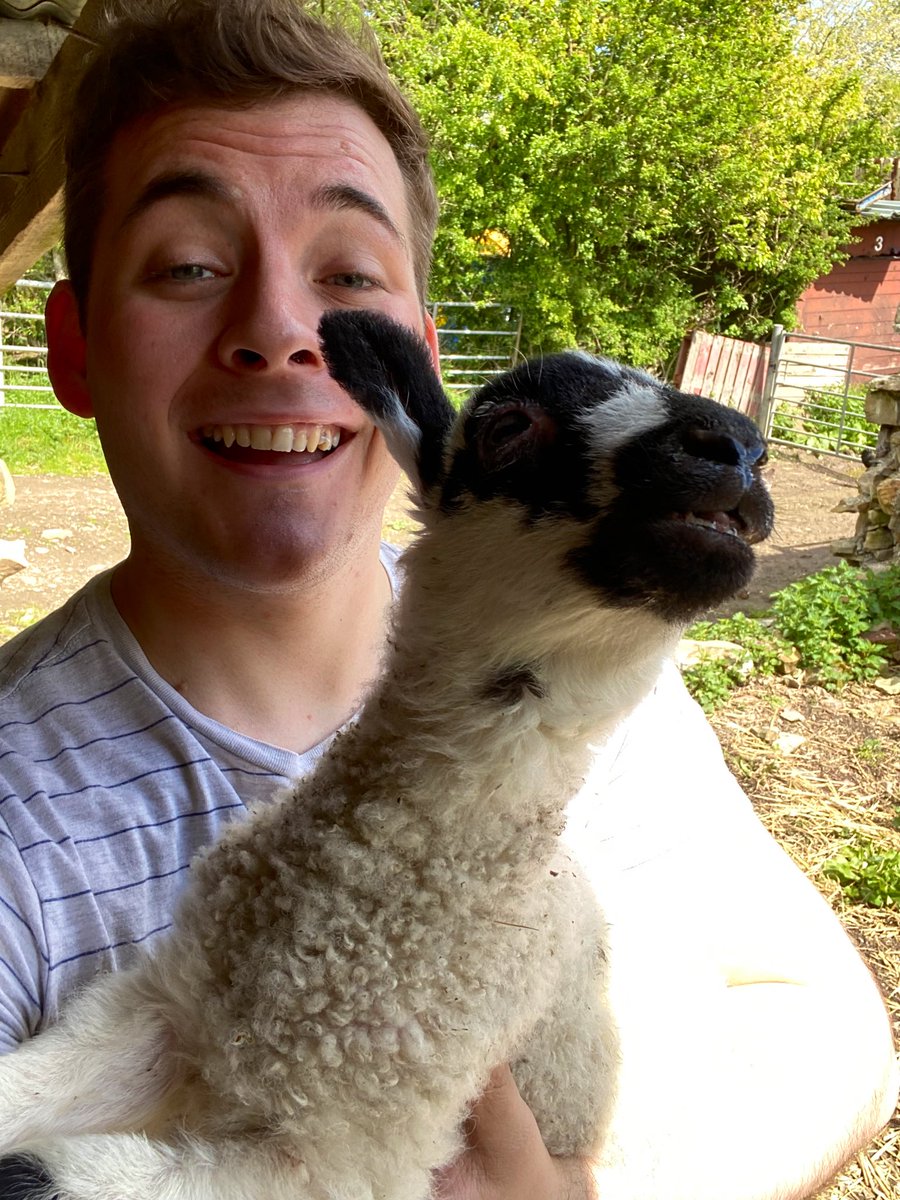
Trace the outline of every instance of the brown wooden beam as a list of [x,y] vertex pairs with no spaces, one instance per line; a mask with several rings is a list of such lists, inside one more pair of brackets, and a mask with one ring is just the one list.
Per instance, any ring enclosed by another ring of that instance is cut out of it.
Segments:
[[61,193],[64,175],[63,139],[73,97],[106,0],[86,0],[80,18],[42,79],[35,84],[25,110],[0,152],[0,292],[4,291],[58,239],[61,219]]

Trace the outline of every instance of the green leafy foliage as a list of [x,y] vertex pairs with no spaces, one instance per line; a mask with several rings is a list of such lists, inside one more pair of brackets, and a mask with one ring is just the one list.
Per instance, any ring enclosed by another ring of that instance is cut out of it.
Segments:
[[853,903],[879,908],[900,908],[900,850],[880,849],[867,839],[858,838],[848,843],[838,854],[823,865],[822,872],[825,876],[838,882],[846,899]]
[[875,677],[885,662],[885,651],[861,636],[882,620],[900,624],[900,570],[896,567],[879,574],[853,568],[844,561],[790,585],[776,595],[773,607],[778,630],[798,651],[802,667],[812,672],[817,682],[831,690],[849,681],[861,681]]
[[706,658],[681,672],[690,693],[706,712],[711,712],[726,700],[731,691],[752,676],[771,676],[778,670],[789,647],[770,627],[757,619],[738,612],[732,616],[713,622],[698,622],[687,631],[687,637],[701,641],[729,641],[739,646],[746,652],[737,660]]
[[[708,659],[682,671],[689,690],[706,711],[711,711],[726,699],[731,690],[751,677],[773,675],[792,657],[819,685],[834,691],[847,682],[868,680],[878,675],[887,661],[884,648],[862,636],[883,622],[900,628],[900,565],[879,573],[857,569],[843,562],[793,583],[773,597],[773,619],[764,621],[741,614],[714,622],[700,622],[689,628],[687,636],[702,641],[723,640],[735,643],[746,651],[746,658],[734,661]],[[870,746],[861,753],[875,753]]]
[[[798,34],[802,45],[808,50],[813,61],[826,69],[850,70],[860,78],[864,101],[874,119],[886,125],[893,135],[892,142],[895,154],[900,140],[900,7],[895,0],[816,0],[798,12]],[[880,172],[868,181],[875,184],[883,182],[884,176]]]
[[36,404],[53,402],[46,370],[46,351],[39,348],[45,336],[42,316],[46,292],[23,286],[13,286],[0,299],[0,309],[5,315],[0,318],[0,340],[5,348],[0,354],[3,368],[0,377],[3,404]]
[[682,670],[682,677],[689,692],[705,712],[710,713],[726,701],[734,688],[745,682],[746,676],[737,669],[733,663],[713,658],[703,658],[698,663]]
[[[13,474],[36,474],[43,473],[77,475],[105,472],[106,468],[94,422],[78,418],[62,410],[53,398],[46,369],[46,351],[39,348],[44,342],[44,327],[41,320],[48,289],[13,286],[0,299],[0,310],[11,315],[1,318],[3,345],[23,348],[3,352],[2,399],[0,406],[0,456]],[[49,283],[63,272],[60,251],[55,248],[46,253],[29,272],[27,278]],[[34,385],[45,391],[26,390]]]
[[[838,258],[854,218],[838,206],[839,181],[851,177],[858,162],[882,151],[880,128],[851,65],[814,59],[810,41],[798,41],[797,6],[789,0],[621,0],[615,5],[549,0],[464,4],[457,0],[387,0],[372,11],[386,57],[430,129],[443,212],[436,249],[432,294],[509,302],[525,314],[523,349],[534,352],[574,343],[651,366],[667,359],[692,324],[739,336],[765,333],[773,319],[790,324],[797,295]],[[484,233],[498,230],[508,245],[508,254],[483,254]]]
[[787,647],[785,642],[769,624],[740,611],[731,616],[712,622],[697,622],[688,632],[688,636],[700,640],[720,640],[731,641],[743,647],[752,663],[754,673],[762,675],[772,675],[778,670]]

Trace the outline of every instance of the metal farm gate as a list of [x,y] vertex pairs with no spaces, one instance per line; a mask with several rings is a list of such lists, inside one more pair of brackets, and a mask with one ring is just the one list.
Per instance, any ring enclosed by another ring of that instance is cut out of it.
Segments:
[[771,441],[807,447],[825,453],[857,458],[876,443],[879,430],[864,417],[864,396],[872,378],[900,371],[900,346],[858,342],[845,342],[802,333],[787,332],[775,325],[770,350],[770,393],[766,401],[767,433]]
[[788,332],[776,324],[769,345],[753,343],[697,331],[684,341],[672,382],[685,391],[708,396],[750,414],[771,441],[805,447],[822,453],[855,458],[877,441],[878,428],[865,419],[863,408],[866,385],[875,377],[900,371],[900,347],[860,342],[844,342],[807,334]]
[[38,308],[39,312],[19,311],[8,303],[14,294],[11,288],[0,312],[0,412],[5,405],[11,408],[39,408],[58,409],[46,370],[47,353],[43,312],[43,303],[53,283],[44,281],[20,280],[15,284],[15,295],[24,299],[23,308]]
[[523,318],[510,307],[499,303],[476,304],[469,302],[451,302],[437,301],[431,303],[430,308],[438,332],[440,357],[444,387],[448,390],[466,393],[495,375],[499,375],[518,360]]
[[[443,381],[448,391],[467,392],[513,365],[518,359],[522,324],[521,316],[508,306],[497,303],[483,303],[433,301],[429,306],[437,328]],[[41,408],[62,411],[54,399],[46,369],[46,343],[42,303],[53,284],[47,281],[20,280],[10,292],[0,314],[0,408]],[[40,308],[38,312],[14,311],[8,301],[14,296],[33,297],[33,303],[21,307]]]

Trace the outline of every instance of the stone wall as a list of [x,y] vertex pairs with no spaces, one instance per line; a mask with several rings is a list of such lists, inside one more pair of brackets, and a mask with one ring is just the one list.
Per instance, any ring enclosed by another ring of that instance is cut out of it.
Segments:
[[854,537],[832,543],[832,552],[854,564],[867,565],[890,562],[900,562],[900,374],[873,379],[868,389],[865,402],[866,419],[881,427],[873,459],[858,480],[858,495],[841,501],[835,511],[854,511],[859,513]]

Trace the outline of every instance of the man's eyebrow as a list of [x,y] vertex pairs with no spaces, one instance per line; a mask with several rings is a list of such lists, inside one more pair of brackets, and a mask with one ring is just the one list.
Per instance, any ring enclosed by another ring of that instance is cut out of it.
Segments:
[[119,226],[123,228],[154,205],[168,198],[178,196],[192,196],[219,201],[234,201],[234,196],[230,188],[214,176],[198,170],[173,170],[162,174],[151,180],[141,191],[128,208]]
[[312,195],[311,204],[314,208],[327,209],[355,209],[370,216],[385,228],[405,247],[406,239],[381,202],[368,193],[348,184],[335,183],[322,185]]

